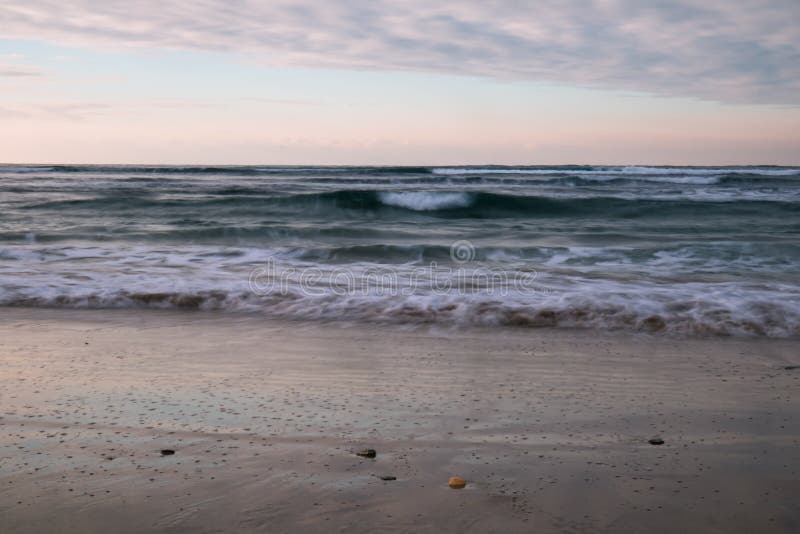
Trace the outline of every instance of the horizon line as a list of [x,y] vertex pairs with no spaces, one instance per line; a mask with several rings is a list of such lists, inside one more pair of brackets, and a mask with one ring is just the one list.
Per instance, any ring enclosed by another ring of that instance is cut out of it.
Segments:
[[0,166],[109,166],[132,167],[278,167],[291,168],[314,167],[340,167],[409,168],[419,167],[438,168],[471,167],[504,167],[508,168],[523,167],[572,167],[591,166],[648,167],[700,167],[800,167],[800,162],[789,164],[761,163],[733,164],[729,163],[709,164],[682,164],[666,163],[662,164],[646,163],[531,163],[508,164],[492,163],[471,164],[465,163],[443,164],[373,164],[365,163],[341,164],[319,163],[297,164],[252,163],[233,164],[229,163],[222,164],[212,163],[117,163],[101,162],[91,163],[79,162],[60,163],[50,162],[0,162]]

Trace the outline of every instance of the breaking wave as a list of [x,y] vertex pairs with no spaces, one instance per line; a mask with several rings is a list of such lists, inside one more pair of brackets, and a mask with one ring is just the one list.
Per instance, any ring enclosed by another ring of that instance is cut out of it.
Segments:
[[390,206],[394,206],[408,209],[416,211],[431,211],[443,209],[463,208],[470,206],[473,200],[473,196],[467,193],[451,192],[421,192],[410,191],[408,192],[379,192],[378,197],[383,204]]
[[552,297],[543,292],[539,301],[525,304],[487,297],[473,298],[423,295],[410,297],[360,296],[345,297],[331,294],[313,297],[297,293],[258,296],[249,291],[211,290],[165,290],[76,291],[71,293],[32,294],[0,297],[0,305],[10,306],[106,309],[111,308],[143,308],[258,313],[272,318],[337,321],[361,321],[387,323],[434,324],[457,327],[480,326],[552,327],[591,328],[653,332],[680,335],[734,335],[780,337],[800,336],[800,301],[775,300],[779,295],[754,292],[750,297],[733,302],[685,295],[662,299],[665,295],[651,294],[632,298],[629,294],[613,292]]

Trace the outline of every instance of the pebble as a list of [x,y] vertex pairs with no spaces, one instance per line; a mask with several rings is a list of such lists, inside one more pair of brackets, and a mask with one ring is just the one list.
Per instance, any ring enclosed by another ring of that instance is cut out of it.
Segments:
[[449,479],[448,484],[450,488],[457,489],[463,489],[466,485],[466,480],[458,476],[454,476]]
[[649,444],[654,445],[662,445],[664,444],[664,440],[658,437],[654,437],[656,438],[651,438],[648,442]]
[[370,458],[375,458],[377,453],[374,449],[365,449],[358,452],[356,452],[356,455],[363,457]]

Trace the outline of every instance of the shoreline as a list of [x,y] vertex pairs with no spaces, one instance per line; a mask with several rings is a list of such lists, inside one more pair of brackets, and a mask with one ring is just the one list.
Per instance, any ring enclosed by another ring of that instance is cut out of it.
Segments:
[[[800,342],[800,334],[766,334],[765,330],[757,328],[738,328],[730,332],[716,330],[709,328],[693,328],[689,331],[668,329],[662,319],[654,316],[623,326],[616,325],[559,323],[551,310],[544,310],[532,316],[526,316],[511,312],[500,323],[486,322],[466,322],[455,319],[451,322],[445,320],[414,318],[412,313],[402,321],[383,318],[346,317],[336,316],[270,315],[263,310],[206,308],[199,304],[201,296],[166,293],[141,293],[132,296],[144,303],[138,306],[67,306],[38,303],[12,304],[0,304],[0,317],[5,309],[12,315],[20,317],[38,317],[40,313],[54,312],[97,320],[107,314],[138,317],[144,315],[182,317],[186,319],[230,321],[237,323],[247,321],[290,327],[294,325],[316,325],[325,328],[370,329],[450,335],[466,334],[473,332],[491,336],[493,332],[561,332],[568,336],[573,335],[640,337],[669,341],[683,340],[694,341],[734,340],[747,341],[769,340],[789,342]],[[164,301],[170,304],[165,307],[150,304]]]
[[[3,409],[0,420],[0,528],[3,532],[188,531],[374,531],[577,532],[631,531],[791,532],[800,528],[800,515],[791,496],[800,493],[800,426],[797,421],[800,372],[795,340],[767,338],[677,338],[639,333],[539,328],[480,327],[465,329],[279,321],[246,315],[165,311],[2,308],[0,312],[0,387]],[[468,480],[465,490],[450,490],[446,480],[456,474]],[[365,447],[378,451],[374,461],[352,454]],[[657,435],[666,443],[654,447],[647,442]]]

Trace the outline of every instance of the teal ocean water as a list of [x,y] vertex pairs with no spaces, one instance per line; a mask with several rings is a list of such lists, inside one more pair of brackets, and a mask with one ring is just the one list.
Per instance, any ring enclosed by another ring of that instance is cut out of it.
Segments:
[[625,166],[441,167],[316,167],[32,166],[0,165],[0,306],[174,308],[259,313],[269,317],[458,325],[556,326],[653,331],[670,334],[798,336],[800,325],[800,167],[643,167]]

